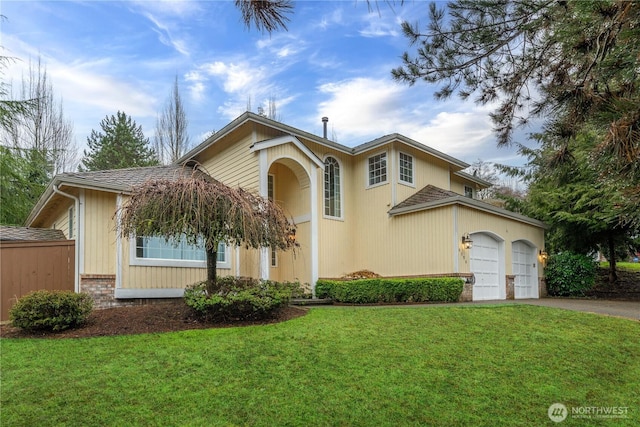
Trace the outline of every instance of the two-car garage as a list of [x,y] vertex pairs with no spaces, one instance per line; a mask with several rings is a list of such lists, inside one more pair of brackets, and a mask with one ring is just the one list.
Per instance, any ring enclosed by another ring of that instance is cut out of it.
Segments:
[[[505,242],[488,233],[482,232],[472,234],[473,245],[469,251],[470,272],[475,275],[475,282],[473,286],[473,301],[506,299],[505,252]],[[524,240],[518,240],[511,243],[511,271],[513,276],[514,294],[515,299],[538,298],[536,251],[534,247]]]

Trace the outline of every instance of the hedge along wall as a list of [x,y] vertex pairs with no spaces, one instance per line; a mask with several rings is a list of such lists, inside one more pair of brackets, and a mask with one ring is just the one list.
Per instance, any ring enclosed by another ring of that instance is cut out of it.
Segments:
[[422,302],[454,302],[458,300],[463,290],[464,280],[459,278],[410,278],[406,279],[382,278],[362,279],[348,281],[319,279],[316,285],[316,294],[318,298],[332,298],[335,302],[360,304],[373,303]]

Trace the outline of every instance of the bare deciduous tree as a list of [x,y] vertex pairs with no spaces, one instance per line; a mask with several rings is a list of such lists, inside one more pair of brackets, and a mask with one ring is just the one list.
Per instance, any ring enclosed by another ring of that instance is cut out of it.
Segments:
[[188,121],[179,91],[178,80],[176,76],[170,97],[156,123],[155,149],[161,163],[166,164],[175,162],[190,149],[190,139],[187,131],[188,125]]
[[57,102],[54,97],[52,84],[48,76],[46,68],[39,58],[36,64],[30,63],[27,76],[22,79],[20,98],[24,100],[29,100],[29,108],[6,125],[2,130],[2,140],[5,145],[20,149],[26,152],[34,151],[40,153],[40,157],[46,160],[49,177],[61,172],[74,170],[77,164],[77,147],[73,139],[73,124],[65,118],[62,101]]

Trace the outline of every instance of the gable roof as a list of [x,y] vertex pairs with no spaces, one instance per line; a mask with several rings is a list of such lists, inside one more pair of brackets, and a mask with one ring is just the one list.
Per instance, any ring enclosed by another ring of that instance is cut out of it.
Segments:
[[346,154],[355,155],[363,153],[367,151],[375,149],[390,142],[397,141],[440,159],[452,165],[454,169],[461,170],[470,166],[469,164],[439,151],[412,139],[397,133],[389,134],[354,147],[349,147],[310,133],[251,112],[245,112],[184,155],[175,163],[180,164],[185,164],[199,154],[236,129],[249,122],[253,122],[281,131],[286,135],[290,135],[297,138],[303,138],[323,146],[337,150]]
[[65,184],[83,187],[119,192],[129,192],[134,187],[140,185],[149,180],[166,179],[172,180],[181,177],[187,177],[193,175],[193,168],[174,165],[167,166],[157,166],[107,170],[88,172],[70,172],[57,175],[53,180],[59,184]]
[[56,175],[49,184],[34,206],[25,222],[30,225],[47,203],[56,194],[56,189],[62,186],[66,186],[119,193],[130,193],[133,187],[140,185],[149,180],[164,179],[172,180],[181,177],[188,177],[193,175],[194,171],[193,167],[175,165],[157,166],[107,170],[88,172],[69,172]]
[[392,208],[390,212],[393,211],[420,205],[426,203],[434,202],[453,197],[460,196],[457,193],[434,186],[429,184],[400,203]]
[[64,234],[61,230],[37,228],[10,226],[0,226],[0,241],[39,241],[62,240],[66,239]]
[[542,228],[548,228],[543,222],[499,207],[446,190],[440,188],[432,185],[428,185],[423,188],[392,208],[388,213],[390,216],[394,216],[422,211],[455,204],[470,207],[475,209],[522,222]]

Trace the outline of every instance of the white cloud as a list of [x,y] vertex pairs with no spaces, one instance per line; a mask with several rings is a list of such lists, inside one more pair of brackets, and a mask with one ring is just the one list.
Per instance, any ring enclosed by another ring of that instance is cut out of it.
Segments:
[[158,35],[159,41],[163,44],[174,49],[183,55],[188,56],[190,52],[187,47],[187,43],[185,41],[175,37],[172,33],[172,31],[167,24],[160,22],[159,18],[147,12],[143,14],[148,20],[152,22],[155,27],[151,29]]
[[135,0],[131,3],[139,8],[155,14],[161,14],[167,16],[172,16],[182,18],[187,18],[195,16],[202,12],[202,6],[197,2],[190,0],[163,0],[159,1]]
[[264,71],[263,67],[256,67],[247,62],[227,63],[220,61],[216,61],[211,63],[203,65],[200,69],[210,76],[216,77],[221,79],[225,92],[230,93],[237,93],[250,92],[258,86],[264,79]]
[[339,134],[351,139],[367,137],[376,134],[380,136],[385,133],[392,133],[396,122],[394,117],[397,113],[402,97],[403,88],[385,80],[359,77],[354,79],[324,84],[319,87],[319,92],[330,99],[319,104],[318,115],[328,116],[333,124],[338,130]]
[[417,93],[418,88],[399,85],[387,79],[363,78],[354,79],[325,84],[319,87],[319,92],[329,99],[319,104],[317,111],[309,122],[316,123],[319,116],[329,116],[331,127],[336,130],[340,143],[351,146],[363,143],[381,136],[392,133],[399,133],[453,156],[496,152],[491,122],[487,114],[491,107],[480,107],[473,104],[454,101],[443,103],[430,99],[423,99],[426,91],[421,94]]
[[291,60],[291,58],[300,54],[306,49],[306,43],[302,38],[289,33],[279,33],[268,38],[262,38],[256,42],[257,53],[259,56],[268,57],[274,55],[280,59],[286,59]]
[[314,28],[318,28],[322,30],[326,30],[330,27],[336,25],[342,25],[344,21],[343,8],[337,8],[329,13],[322,15],[320,21],[312,26]]
[[400,34],[399,31],[400,25],[397,19],[393,20],[383,19],[376,13],[370,13],[365,16],[365,20],[367,24],[365,28],[359,31],[360,36],[371,38],[376,37],[396,37]]

